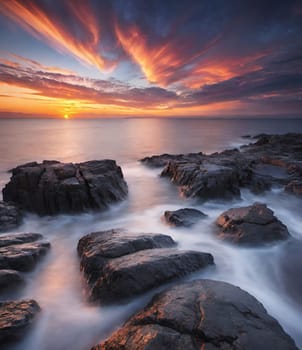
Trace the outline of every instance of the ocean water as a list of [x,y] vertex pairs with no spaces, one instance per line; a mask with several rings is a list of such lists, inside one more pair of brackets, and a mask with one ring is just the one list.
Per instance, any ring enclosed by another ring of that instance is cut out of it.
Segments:
[[[134,312],[144,305],[156,291],[135,298],[128,304],[105,307],[87,303],[85,283],[80,272],[76,248],[79,238],[90,232],[120,227],[136,232],[151,232],[171,235],[182,249],[193,249],[212,253],[216,263],[215,267],[187,278],[208,278],[226,281],[240,287],[255,296],[295,340],[297,345],[302,348],[302,290],[301,279],[302,229],[301,217],[302,199],[284,195],[278,187],[265,195],[257,196],[246,190],[242,191],[242,199],[230,202],[210,201],[201,205],[179,197],[176,187],[169,183],[167,179],[159,177],[160,169],[148,169],[137,160],[152,154],[200,152],[209,153],[239,146],[249,141],[242,138],[243,134],[302,132],[302,120],[234,120],[130,118],[126,119],[85,120],[0,120],[0,188],[4,186],[10,176],[8,170],[19,164],[35,160],[54,159],[66,162],[77,162],[95,159],[115,159],[121,167],[129,187],[129,195],[127,200],[102,213],[87,213],[79,215],[63,215],[43,218],[27,214],[23,226],[11,232],[41,232],[52,245],[50,252],[37,266],[34,271],[26,274],[26,286],[10,295],[10,299],[35,298],[43,309],[38,320],[22,341],[7,348],[11,350],[61,350],[65,349],[82,350],[87,349],[108,336]],[[249,205],[256,201],[265,202],[288,227],[291,234],[296,240],[293,245],[283,243],[269,247],[252,249],[234,247],[216,239],[214,233],[215,227],[214,222],[218,215],[230,207]],[[173,210],[186,206],[195,207],[208,214],[208,218],[192,228],[172,228],[164,224],[161,218],[165,210]],[[8,298],[4,294],[1,299]]]

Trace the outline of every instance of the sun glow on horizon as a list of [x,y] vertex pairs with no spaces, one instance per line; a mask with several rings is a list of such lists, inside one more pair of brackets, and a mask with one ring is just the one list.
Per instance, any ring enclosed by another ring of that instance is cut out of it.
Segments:
[[64,117],[64,119],[69,119],[69,115],[67,114],[65,114]]

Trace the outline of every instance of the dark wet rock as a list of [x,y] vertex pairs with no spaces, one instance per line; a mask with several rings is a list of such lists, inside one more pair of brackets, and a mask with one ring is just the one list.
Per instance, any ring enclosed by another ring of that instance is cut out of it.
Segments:
[[171,248],[161,248],[157,249],[152,249],[141,251],[135,253],[111,260],[104,266],[101,277],[97,280],[92,289],[92,300],[98,300],[102,303],[110,303],[122,300],[147,291],[177,278],[179,278],[213,264],[213,258],[211,254],[192,251],[183,251]]
[[12,245],[16,245],[21,244],[34,242],[43,238],[42,234],[36,233],[21,233],[19,234],[6,234],[0,235],[0,248]]
[[40,164],[36,163],[30,163],[17,167],[12,170],[12,176],[10,181],[3,190],[3,197],[4,201],[10,201],[15,203],[23,209],[43,215],[52,215],[62,213],[74,213],[81,212],[93,209],[105,209],[109,205],[125,198],[127,194],[127,185],[123,177],[122,171],[114,160],[103,160],[99,161],[90,161],[78,164],[68,163],[61,163],[57,161],[44,161]]
[[21,274],[18,272],[14,270],[0,270],[0,291],[1,291],[15,287],[25,282]]
[[159,234],[135,233],[129,232],[123,229],[116,229],[112,230],[91,233],[81,238],[78,244],[78,252],[81,258],[81,266],[90,284],[102,275],[102,270],[106,263],[111,259],[113,259],[147,249],[172,247],[176,244],[170,236]]
[[273,211],[268,208],[265,204],[259,203],[255,203],[250,206],[230,209],[221,214],[216,221],[216,224],[220,227],[219,238],[233,243],[249,245],[262,245],[262,244],[286,239],[290,236],[286,226],[279,220],[275,217]]
[[251,295],[239,288],[224,282],[208,280],[199,280],[191,282],[179,284],[161,293],[157,294],[147,306],[129,319],[123,327],[113,333],[106,341],[92,348],[92,350],[149,350],[153,349],[160,350],[172,349],[179,350],[214,350],[218,349],[231,350],[266,350],[270,349],[279,350],[297,350],[295,343],[284,331],[277,321],[268,314],[262,305]]
[[181,226],[188,227],[195,224],[202,219],[203,219],[208,216],[199,210],[192,208],[184,208],[179,210],[171,211],[165,211],[164,213],[164,217],[167,222],[168,223],[174,226]]
[[169,162],[161,174],[163,176],[169,177],[171,181],[180,186],[181,193],[187,197],[197,197],[204,200],[215,198],[231,199],[240,197],[240,193],[239,184],[241,179],[241,175],[239,171],[231,167],[218,164],[214,164],[206,162],[201,163],[179,162]]
[[0,302],[0,343],[4,345],[5,343],[18,340],[22,337],[34,320],[40,310],[40,308],[37,302],[33,300],[22,300],[20,301],[16,301]]
[[289,193],[296,194],[294,195],[302,196],[302,180],[294,180],[290,182],[285,186],[285,191]]
[[284,186],[288,185],[288,190],[295,194],[300,194],[300,187],[292,186],[302,181],[302,134],[289,133],[282,135],[272,135],[262,134],[251,138],[254,142],[237,149],[226,150],[222,152],[218,152],[208,155],[200,153],[201,154],[166,155],[166,154],[148,157],[141,161],[146,164],[153,164],[164,167],[162,175],[168,178],[179,187],[181,193],[187,197],[195,197],[202,200],[217,199],[227,199],[238,198],[240,195],[241,188],[248,188],[255,193],[258,194],[268,190],[275,185],[280,186]]
[[22,213],[17,207],[10,203],[6,203],[2,201],[0,201],[0,232],[2,232],[10,230],[15,228],[21,224],[22,218],[23,217]]
[[168,164],[169,161],[188,161],[192,160],[201,159],[203,158],[203,154],[204,153],[201,152],[197,153],[190,153],[185,155],[181,154],[173,155],[169,154],[153,155],[155,156],[146,157],[140,160],[142,163],[148,166],[153,167],[163,167]]
[[0,236],[0,269],[11,269],[19,271],[28,271],[32,269],[40,258],[46,254],[50,247],[50,242],[37,241],[43,237],[39,234],[32,233],[16,234],[6,235]]

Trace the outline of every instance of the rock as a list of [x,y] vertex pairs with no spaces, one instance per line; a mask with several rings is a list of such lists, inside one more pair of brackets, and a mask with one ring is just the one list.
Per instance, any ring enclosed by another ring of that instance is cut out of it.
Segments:
[[50,247],[50,242],[37,242],[37,240],[42,238],[41,234],[29,233],[30,234],[23,233],[25,234],[9,235],[0,236],[0,269],[11,269],[19,271],[28,271],[32,269],[40,258],[45,255]]
[[220,239],[229,241],[233,243],[247,245],[261,245],[264,243],[268,243],[287,239],[290,235],[285,225],[275,217],[273,211],[268,208],[265,204],[255,203],[253,205],[245,207],[229,209],[220,215],[216,221],[216,224],[221,228],[219,234]]
[[114,302],[140,294],[170,281],[174,279],[179,278],[201,269],[209,265],[213,264],[213,258],[211,254],[192,251],[183,251],[171,248],[159,248],[146,250],[123,256],[119,258],[113,259],[106,264],[103,269],[102,274],[93,287],[91,293],[93,300],[97,300],[105,304]]
[[248,188],[252,191],[257,194],[261,193],[270,189],[272,185],[285,186],[288,184],[287,191],[300,195],[301,192],[299,183],[302,183],[302,134],[296,134],[291,133],[282,135],[272,135],[262,134],[251,138],[254,142],[237,149],[226,150],[222,152],[218,152],[208,155],[200,153],[196,153],[172,155],[168,154],[156,155],[142,159],[142,163],[153,166],[165,166],[161,175],[167,177],[180,188],[180,193],[186,197],[195,197],[204,201],[212,199],[226,199],[239,198],[241,188]]
[[74,213],[81,212],[93,209],[105,209],[109,205],[125,198],[127,194],[127,185],[124,180],[121,168],[112,160],[103,160],[99,161],[90,161],[78,164],[68,163],[61,163],[57,161],[44,161],[40,164],[36,163],[30,163],[19,166],[12,170],[12,176],[9,182],[3,190],[3,198],[6,202],[10,201],[15,203],[23,209],[43,215],[51,215],[63,213]]
[[23,300],[19,301],[0,302],[0,343],[3,344],[7,342],[19,340],[24,334],[33,322],[36,316],[40,310],[40,308],[37,302],[33,300]]
[[0,291],[7,289],[9,289],[21,284],[24,283],[24,280],[21,274],[18,272],[14,270],[0,270]]
[[15,228],[20,225],[20,224],[22,220],[22,214],[20,210],[12,204],[3,202],[4,201],[0,201],[0,232],[2,232],[10,230]]
[[240,191],[239,187],[240,179],[240,173],[235,169],[222,165],[215,164],[207,162],[200,163],[180,162],[170,161],[163,171],[161,175],[169,177],[173,182],[179,186],[181,193],[187,197],[197,197],[203,200],[218,198],[229,199],[240,197]]
[[286,192],[301,196],[302,196],[302,180],[294,180],[290,182],[285,186],[285,190]]
[[140,160],[141,162],[150,167],[163,167],[167,165],[169,161],[187,161],[199,159],[203,159],[203,154],[204,153],[201,152],[197,153],[190,153],[185,155],[179,154],[175,155],[167,154],[155,155],[150,157],[146,157]]
[[195,281],[179,284],[155,296],[151,302],[143,309],[130,318],[123,327],[116,331],[104,342],[92,348],[92,350],[145,350],[150,349],[163,350],[167,349],[184,350],[214,350],[222,349],[229,350],[233,349],[240,350],[266,350],[270,349],[279,350],[298,350],[294,342],[283,330],[277,321],[268,314],[262,305],[252,296],[239,288],[224,282],[208,280],[199,280]]
[[22,233],[20,234],[10,234],[0,235],[0,248],[12,245],[16,245],[21,244],[34,242],[43,238],[42,234],[36,233]]
[[78,252],[81,258],[81,267],[84,271],[89,283],[93,282],[102,275],[102,269],[108,260],[116,258],[143,250],[155,248],[160,248],[171,247],[176,244],[170,236],[159,234],[144,234],[132,233],[122,229],[115,229],[112,230],[97,232],[89,234],[81,238],[78,244]]
[[184,208],[179,210],[171,211],[165,211],[164,214],[165,220],[170,224],[174,226],[183,226],[188,227],[195,224],[196,223],[200,220],[208,216],[204,214],[204,213],[196,209],[190,208]]

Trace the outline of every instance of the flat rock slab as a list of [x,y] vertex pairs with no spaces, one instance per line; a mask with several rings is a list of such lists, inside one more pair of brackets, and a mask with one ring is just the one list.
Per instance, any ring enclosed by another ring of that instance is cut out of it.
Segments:
[[36,233],[23,233],[19,234],[10,234],[0,235],[0,247],[4,247],[12,245],[16,245],[21,244],[34,242],[43,238],[42,234]]
[[0,343],[3,344],[7,342],[18,340],[22,337],[34,320],[34,319],[40,310],[40,308],[37,302],[33,300],[22,300],[18,301],[0,302]]
[[8,231],[17,227],[21,224],[23,216],[21,211],[15,206],[9,203],[6,203],[2,201],[0,201],[0,232]]
[[12,176],[9,182],[3,190],[3,199],[7,202],[9,201],[15,203],[23,209],[41,215],[51,215],[63,213],[76,213],[94,209],[105,209],[109,205],[125,198],[127,194],[128,189],[121,170],[114,160],[101,160],[99,161],[90,161],[78,164],[68,163],[61,163],[57,161],[44,161],[41,163],[32,162],[19,166],[12,170]]
[[12,270],[7,270],[3,269],[5,270],[0,270],[0,291],[2,291],[8,289],[13,288],[25,282],[22,276],[18,271]]
[[273,211],[264,204],[260,203],[255,203],[250,206],[230,209],[221,214],[216,220],[216,224],[220,227],[219,238],[233,243],[247,245],[259,245],[276,241],[285,240],[290,236],[286,226],[279,220],[275,217]]
[[89,283],[94,281],[102,275],[102,269],[108,260],[131,254],[135,252],[147,249],[172,247],[176,244],[170,236],[161,234],[135,233],[129,232],[123,229],[115,229],[113,230],[95,232],[87,235],[81,238],[78,244],[78,252],[81,258],[81,267],[84,271]]
[[40,258],[46,254],[50,247],[50,242],[37,241],[44,236],[34,233],[25,233],[23,234],[13,234],[0,236],[0,269],[10,269],[20,271],[28,271],[32,269],[36,264]]
[[165,211],[164,213],[164,217],[167,223],[173,226],[178,226],[176,227],[182,226],[187,227],[191,226],[195,224],[206,217],[207,217],[207,215],[200,211],[196,209],[192,208],[182,208],[184,209],[180,209],[173,211]]
[[199,280],[191,282],[179,284],[157,295],[153,299],[144,309],[133,316],[120,329],[115,332],[104,342],[92,348],[92,350],[149,350],[153,349],[160,350],[172,349],[179,350],[214,350],[218,349],[231,350],[266,350],[270,349],[279,350],[298,350],[294,342],[283,330],[277,321],[267,314],[263,306],[252,296],[239,288],[223,282],[208,280]]
[[206,267],[214,263],[212,254],[192,251],[183,251],[171,248],[160,248],[158,249],[152,249],[141,251],[112,260],[107,263],[103,269],[101,277],[97,280],[92,289],[92,299],[98,300],[102,303],[109,303],[114,302],[140,294],[170,281]]

